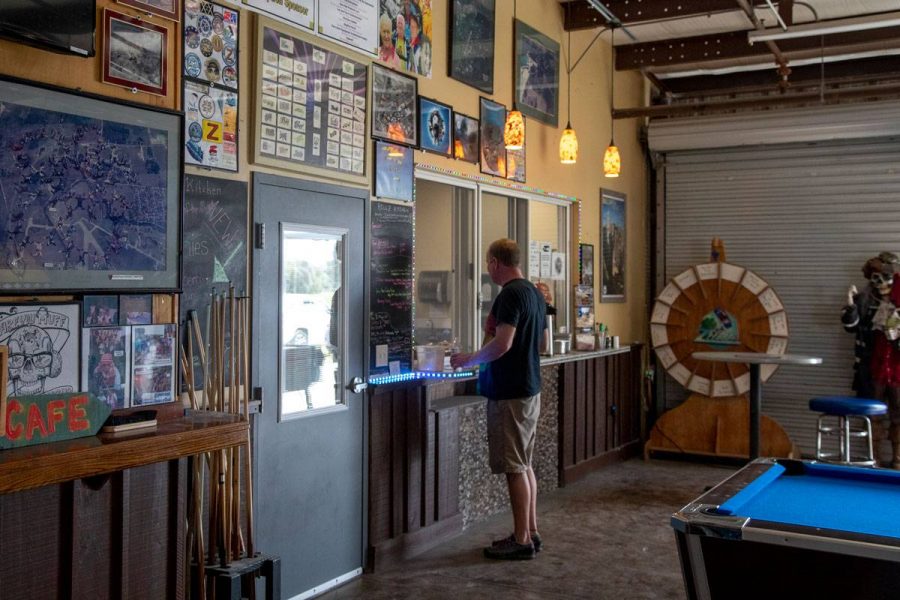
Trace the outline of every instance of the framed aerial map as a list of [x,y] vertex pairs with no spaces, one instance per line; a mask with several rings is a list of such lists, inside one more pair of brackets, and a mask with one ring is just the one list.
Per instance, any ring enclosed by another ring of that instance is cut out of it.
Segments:
[[137,290],[172,291],[179,289],[179,269],[182,117],[176,113],[126,104],[0,78],[0,122],[4,151],[0,153],[0,292],[30,294],[39,291]]

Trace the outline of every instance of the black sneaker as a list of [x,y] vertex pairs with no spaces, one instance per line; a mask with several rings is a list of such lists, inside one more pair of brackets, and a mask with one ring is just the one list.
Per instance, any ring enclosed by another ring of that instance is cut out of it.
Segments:
[[[531,534],[531,541],[534,547],[536,553],[541,552],[542,548],[542,539],[539,533],[535,532]],[[514,534],[511,534],[505,538],[500,539],[492,542],[492,548],[502,544],[515,541]]]
[[484,556],[487,558],[501,560],[529,560],[534,558],[536,553],[533,543],[523,544],[517,543],[514,538],[508,538],[496,542],[490,546],[484,549]]

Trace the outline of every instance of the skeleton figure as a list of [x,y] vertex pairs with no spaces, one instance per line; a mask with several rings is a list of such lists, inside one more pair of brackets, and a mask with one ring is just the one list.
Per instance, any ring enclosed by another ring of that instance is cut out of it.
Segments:
[[862,271],[870,283],[861,294],[853,284],[847,291],[847,304],[843,309],[841,319],[845,330],[856,334],[855,358],[853,388],[859,397],[880,399],[888,404],[890,419],[889,434],[892,446],[892,467],[900,470],[900,353],[896,341],[900,334],[900,316],[897,309],[900,305],[900,257],[893,253],[884,252],[864,263]]
[[62,368],[62,363],[58,352],[54,351],[53,342],[49,334],[39,327],[32,325],[26,325],[19,328],[12,333],[8,341],[9,351],[9,378],[12,389],[12,395],[18,396],[44,393],[46,378],[54,378],[60,375]]

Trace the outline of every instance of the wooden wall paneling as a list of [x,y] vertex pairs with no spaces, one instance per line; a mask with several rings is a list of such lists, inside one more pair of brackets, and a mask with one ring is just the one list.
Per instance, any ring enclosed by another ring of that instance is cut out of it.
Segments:
[[605,443],[606,409],[606,377],[604,360],[601,356],[591,360],[591,369],[594,374],[594,394],[593,398],[594,412],[594,420],[593,424],[594,432],[594,455],[602,454],[606,450]]
[[114,582],[112,569],[115,561],[110,560],[114,551],[114,515],[117,508],[113,503],[113,483],[110,475],[71,482],[72,490],[71,519],[73,535],[71,550],[71,558],[72,568],[71,579],[72,598],[89,598],[96,600],[120,597],[118,589],[110,589]]
[[169,540],[169,564],[174,573],[169,582],[169,597],[176,598],[185,598],[185,577],[187,565],[185,552],[186,528],[185,514],[187,501],[188,467],[188,458],[184,457],[179,459],[168,461],[169,479],[169,492],[168,497],[170,505],[168,530],[171,534]]
[[406,388],[402,388],[392,395],[391,402],[391,464],[391,493],[390,497],[391,511],[391,518],[390,537],[397,537],[403,533],[404,523],[404,509],[406,474],[405,466],[406,462],[406,412],[405,408]]
[[63,556],[69,550],[61,547],[63,515],[69,509],[64,502],[62,486],[56,485],[3,495],[0,499],[0,535],[3,557],[0,567],[0,589],[3,597],[54,600],[59,597]]
[[370,396],[369,477],[369,517],[368,522],[370,547],[392,537],[390,531],[391,448],[391,411],[392,395],[388,393],[377,393]]
[[436,519],[441,520],[459,514],[459,423],[458,410],[445,410],[438,412],[438,425],[436,431],[439,447],[437,470],[438,474]]
[[575,464],[581,462],[587,458],[585,453],[586,449],[586,432],[587,428],[586,417],[586,407],[588,402],[586,394],[586,379],[585,374],[587,361],[575,361],[576,382],[575,389]]
[[158,489],[169,490],[169,465],[165,463],[155,463],[131,469],[129,503],[129,543],[125,549],[128,559],[127,580],[123,597],[133,600],[150,600],[170,597],[170,579],[176,577],[176,565],[169,564],[166,548],[175,542],[174,533],[170,528],[171,501],[166,494],[159,494]]
[[641,423],[643,416],[643,401],[642,397],[644,368],[643,361],[643,345],[633,345],[631,351],[631,364],[632,372],[631,377],[633,402],[631,403],[632,411],[630,415],[631,431],[631,439],[636,440],[641,439]]
[[114,495],[118,502],[119,509],[114,516],[114,526],[117,532],[116,539],[118,543],[118,577],[113,579],[118,582],[118,597],[124,598],[127,590],[130,586],[129,578],[130,570],[130,560],[131,530],[130,524],[131,520],[131,470],[126,470],[116,474],[114,481]]
[[410,532],[416,531],[422,527],[423,481],[423,459],[425,422],[425,399],[421,397],[411,399],[406,405],[407,413],[406,417],[407,431],[406,439],[407,457],[406,473],[407,485],[405,500],[405,531]]
[[596,388],[595,387],[595,375],[593,365],[594,360],[591,359],[583,361],[583,370],[585,381],[585,444],[587,457],[594,457],[597,453],[595,439],[595,424],[596,420],[595,407]]
[[616,364],[616,355],[613,355],[605,357],[607,380],[607,391],[606,414],[607,419],[606,434],[606,450],[612,450],[615,446],[614,442],[615,420],[613,407],[616,406],[618,398],[618,388]]
[[424,464],[423,495],[423,519],[425,527],[437,521],[437,465],[438,447],[436,440],[438,413],[426,413],[426,441],[424,451],[425,460]]

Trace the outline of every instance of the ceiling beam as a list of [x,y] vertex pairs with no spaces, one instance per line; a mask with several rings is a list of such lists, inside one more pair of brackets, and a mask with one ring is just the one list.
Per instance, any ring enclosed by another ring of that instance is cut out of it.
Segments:
[[[683,0],[679,2],[664,2],[656,0],[603,0],[603,4],[626,26],[661,20],[702,16],[724,12],[733,12],[737,9],[733,0]],[[594,28],[606,25],[605,19],[584,0],[572,0],[568,2],[563,2],[566,16],[564,26],[567,31]]]
[[[772,52],[763,44],[750,45],[747,40],[747,32],[743,31],[616,46],[615,70],[647,69],[737,59],[766,59]],[[861,46],[900,47],[900,27],[890,27],[881,29],[825,35],[825,53],[832,55],[839,52],[840,47]],[[802,52],[817,52],[821,47],[820,37],[779,40],[778,47],[783,54]]]
[[[818,91],[795,94],[782,94],[774,93],[770,96],[744,99],[690,102],[644,107],[616,109],[612,111],[612,119],[621,119],[655,117],[669,117],[743,111],[753,109],[779,107],[818,103],[821,97]],[[895,84],[825,90],[823,99],[826,104],[844,100],[875,100],[900,98],[900,84]]]

